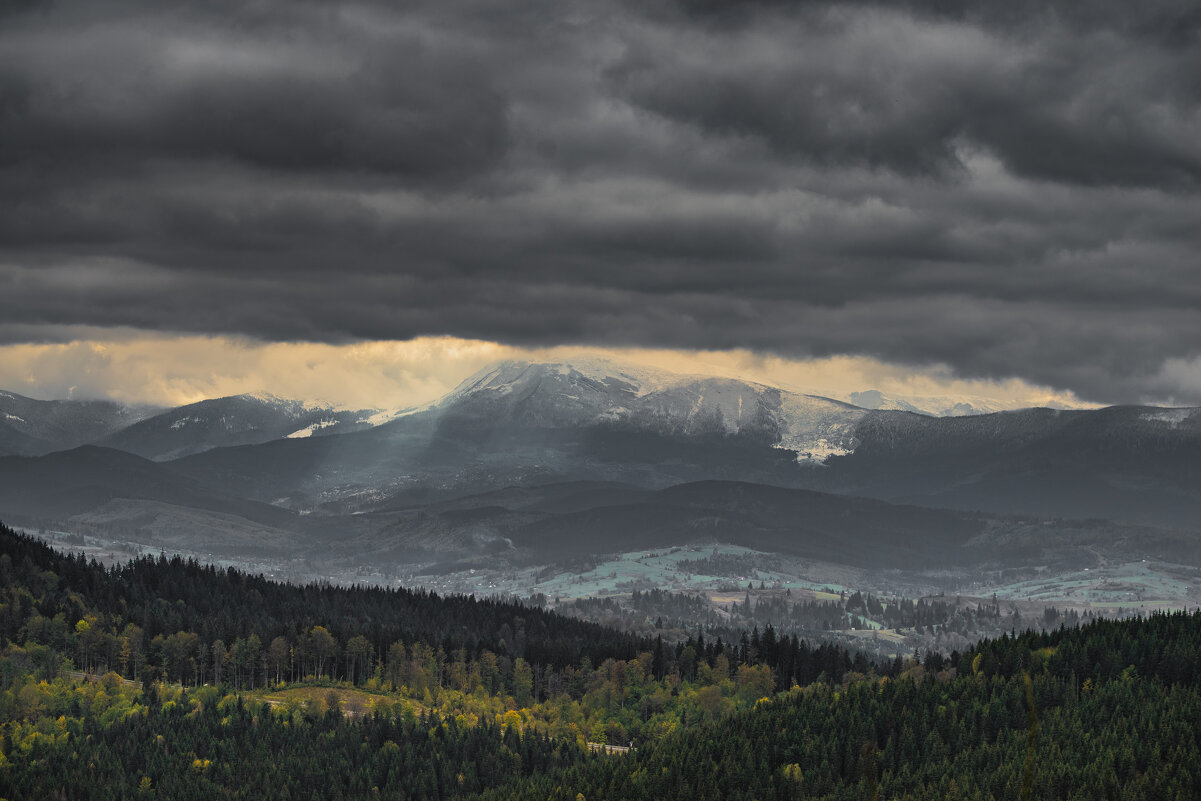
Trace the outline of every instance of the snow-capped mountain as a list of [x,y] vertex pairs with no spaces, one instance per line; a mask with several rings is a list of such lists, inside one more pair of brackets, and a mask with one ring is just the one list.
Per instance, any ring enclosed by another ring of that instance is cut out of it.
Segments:
[[[533,453],[560,472],[587,469],[591,477],[661,486],[671,482],[704,478],[737,478],[925,505],[1074,517],[1097,517],[1172,525],[1186,524],[1201,508],[1201,410],[1136,407],[1066,410],[1038,408],[955,416],[953,407],[936,408],[938,418],[914,409],[866,409],[834,400],[733,379],[683,375],[599,361],[542,364],[507,361],[469,378],[433,409],[443,416],[442,430],[474,437],[478,454],[487,443],[518,443],[534,439],[537,430],[574,431]],[[494,475],[507,457],[502,455],[489,465]],[[773,450],[795,457],[784,462],[770,455]]]
[[98,444],[170,463],[170,470],[226,496],[331,514],[398,507],[428,498],[563,481],[614,481],[649,490],[700,480],[731,480],[810,489],[934,507],[1079,518],[1100,517],[1123,521],[1187,527],[1201,519],[1201,410],[1131,407],[1082,410],[1029,409],[965,416],[934,417],[911,411],[860,408],[843,402],[735,379],[690,375],[592,359],[550,363],[504,362],[480,372],[434,403],[400,413],[349,412],[261,395],[217,399],[166,411],[99,439]]
[[155,460],[169,460],[219,447],[262,443],[285,438],[303,438],[371,428],[370,418],[376,410],[354,411],[339,411],[327,406],[286,399],[263,393],[241,395],[203,401],[171,409],[97,440],[96,444],[119,449]]
[[491,366],[467,379],[434,407],[457,418],[472,418],[487,427],[505,423],[542,428],[604,425],[677,436],[702,435],[740,436],[796,453],[798,459],[820,461],[833,454],[848,454],[854,447],[853,427],[865,412],[849,404],[827,398],[794,393],[752,382],[708,376],[680,374],[600,359],[584,359],[558,363],[504,362]]
[[105,401],[37,400],[0,390],[0,454],[37,455],[77,447],[135,423],[161,410],[151,407],[133,407]]

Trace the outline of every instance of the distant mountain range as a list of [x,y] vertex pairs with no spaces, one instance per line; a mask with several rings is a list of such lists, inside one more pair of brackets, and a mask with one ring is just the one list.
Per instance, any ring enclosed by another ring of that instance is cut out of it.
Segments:
[[0,390],[0,455],[39,455],[72,448],[98,440],[135,424],[161,411],[153,407],[132,407],[105,401],[37,400]]
[[[593,359],[565,363],[504,362],[474,375],[438,402],[397,414],[338,410],[265,396],[236,396],[170,409],[131,409],[103,402],[41,401],[0,393],[0,476],[0,519],[76,521],[174,536],[211,527],[268,543],[337,541],[338,547],[462,556],[477,548],[508,552],[576,553],[572,533],[587,532],[588,546],[660,544],[703,533],[739,543],[757,540],[785,550],[790,537],[817,555],[821,532],[836,531],[839,516],[861,521],[852,527],[875,557],[902,559],[889,543],[956,543],[980,536],[982,521],[1007,517],[1107,519],[1123,525],[1201,531],[1201,410],[1135,407],[1076,410],[1033,409],[941,418],[895,409],[872,409],[736,379],[681,375]],[[599,501],[576,509],[556,490],[554,510],[508,503],[544,485],[585,487]],[[768,523],[756,516],[774,492],[801,491]],[[501,491],[507,502],[454,509],[455,498],[482,498]],[[721,498],[719,515],[699,502]]]
[[[1030,404],[1014,400],[1002,400],[971,395],[949,396],[893,396],[874,389],[850,393],[848,399],[852,404],[865,409],[907,411],[934,417],[964,416],[977,415],[1028,408]],[[1050,408],[1091,408],[1083,405],[1071,407],[1057,404]]]
[[327,406],[314,405],[267,395],[240,395],[191,404],[166,411],[135,423],[97,440],[97,444],[137,454],[153,460],[163,461],[222,447],[263,443],[283,438],[307,438],[367,429],[373,426],[372,418],[378,410],[339,411]]
[[266,394],[247,394],[203,401],[166,410],[157,407],[125,406],[110,402],[64,400],[40,401],[0,390],[0,455],[37,456],[89,444],[111,447],[160,461],[231,445],[257,444],[277,439],[327,435],[369,428],[387,418],[377,410],[343,411],[327,406],[280,398]]

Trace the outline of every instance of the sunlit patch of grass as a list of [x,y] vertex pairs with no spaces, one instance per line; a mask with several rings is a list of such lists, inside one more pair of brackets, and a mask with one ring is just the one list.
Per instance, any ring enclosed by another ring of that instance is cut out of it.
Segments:
[[420,714],[425,708],[416,701],[401,694],[320,683],[289,685],[285,687],[266,690],[257,690],[247,693],[248,697],[279,707],[294,707],[325,712],[334,699],[344,713],[355,715],[368,714],[384,706],[393,711],[398,703],[413,710],[414,714]]

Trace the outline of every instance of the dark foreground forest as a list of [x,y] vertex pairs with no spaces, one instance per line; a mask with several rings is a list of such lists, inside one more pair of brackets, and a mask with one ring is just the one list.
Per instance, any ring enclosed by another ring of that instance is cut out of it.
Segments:
[[[837,649],[757,630],[734,645],[697,638],[674,644],[645,640],[520,605],[397,591],[288,586],[180,560],[148,559],[107,570],[0,527],[0,798],[560,799],[1070,799],[1193,799],[1201,797],[1201,615],[1180,613],[991,639],[961,653],[879,663]],[[601,752],[598,745],[634,742],[634,750]]]

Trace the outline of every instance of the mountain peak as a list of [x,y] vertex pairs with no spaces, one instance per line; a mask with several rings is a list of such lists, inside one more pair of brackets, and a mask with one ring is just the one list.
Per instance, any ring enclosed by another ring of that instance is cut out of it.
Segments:
[[537,428],[548,428],[605,425],[665,435],[745,436],[795,453],[800,461],[821,461],[831,455],[848,453],[854,446],[852,426],[865,411],[836,400],[799,394],[736,378],[679,373],[592,356],[552,362],[507,361],[494,364],[468,378],[436,406],[483,427],[494,427],[504,421]]
[[333,410],[333,405],[319,401],[303,401],[295,399],[282,397],[266,391],[244,393],[226,398],[214,399],[218,402],[230,400],[253,402],[276,409],[297,414]]
[[561,361],[537,362],[533,361],[509,360],[491,364],[462,382],[438,404],[444,405],[477,392],[487,391],[502,395],[548,380],[567,385],[583,381],[609,387],[616,386],[638,397],[691,379],[701,378],[595,356],[580,356]]

